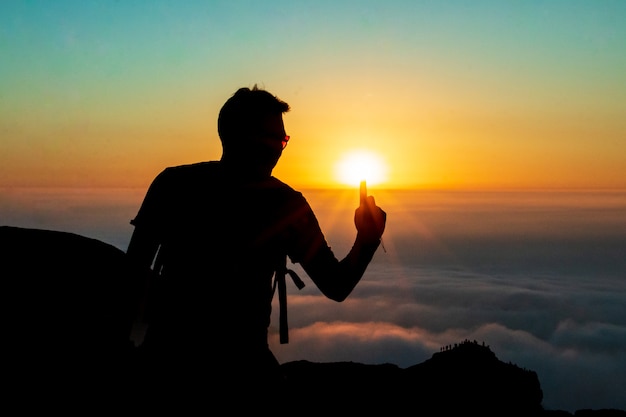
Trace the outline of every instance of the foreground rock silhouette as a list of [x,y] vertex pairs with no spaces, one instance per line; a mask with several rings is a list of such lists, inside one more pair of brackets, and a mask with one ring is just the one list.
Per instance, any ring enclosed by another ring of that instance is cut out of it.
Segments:
[[8,384],[5,397],[26,406],[75,404],[80,399],[98,398],[101,392],[113,397],[128,391],[127,379],[121,377],[131,364],[134,347],[129,338],[140,274],[132,273],[126,265],[124,252],[101,241],[66,232],[1,226],[0,231],[0,260],[4,300],[4,312],[1,329],[5,355],[3,375]]
[[[119,411],[121,406],[145,409],[148,398],[138,397],[137,376],[137,349],[131,339],[132,320],[135,315],[135,302],[145,271],[133,271],[126,265],[124,252],[103,242],[68,232],[0,226],[0,253],[5,312],[1,328],[4,346],[3,375],[8,385],[3,394],[7,401],[17,404],[23,412],[33,408],[49,410],[60,407],[66,411],[77,408],[86,413],[107,410]],[[284,363],[282,367],[290,383],[290,392],[278,393],[273,400],[278,408],[300,410],[307,414],[319,411],[336,415],[340,413],[379,412],[389,415],[458,415],[462,414],[516,416],[567,416],[572,414],[562,411],[545,411],[542,407],[542,393],[536,373],[500,361],[487,345],[464,341],[434,354],[431,359],[407,368],[400,368],[393,364],[369,365],[351,362],[321,363],[299,361]],[[579,410],[575,416],[625,416],[626,412],[619,410]]]

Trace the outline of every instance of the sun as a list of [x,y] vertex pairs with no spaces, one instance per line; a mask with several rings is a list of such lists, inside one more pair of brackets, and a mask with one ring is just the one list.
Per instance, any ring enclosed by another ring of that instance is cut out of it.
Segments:
[[380,156],[370,151],[364,150],[353,150],[343,155],[336,165],[336,177],[339,182],[351,186],[358,185],[361,180],[366,180],[368,184],[373,185],[381,183],[385,181],[387,172],[386,165]]

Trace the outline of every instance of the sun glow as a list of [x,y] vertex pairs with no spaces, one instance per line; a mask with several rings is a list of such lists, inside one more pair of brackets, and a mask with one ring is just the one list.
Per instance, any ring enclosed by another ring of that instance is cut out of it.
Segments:
[[359,181],[366,180],[368,184],[374,185],[386,181],[386,165],[380,156],[372,152],[364,150],[355,150],[344,155],[338,162],[336,166],[336,176],[338,181],[344,184],[353,186],[359,184]]

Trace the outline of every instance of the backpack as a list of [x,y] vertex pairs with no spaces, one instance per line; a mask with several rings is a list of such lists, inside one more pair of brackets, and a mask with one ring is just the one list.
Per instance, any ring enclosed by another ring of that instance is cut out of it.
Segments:
[[272,297],[278,287],[279,307],[279,325],[280,343],[285,344],[289,343],[288,330],[287,303],[287,297],[285,277],[288,273],[291,278],[300,291],[305,285],[295,271],[287,268],[287,256],[284,256],[280,264],[276,269],[274,279]]

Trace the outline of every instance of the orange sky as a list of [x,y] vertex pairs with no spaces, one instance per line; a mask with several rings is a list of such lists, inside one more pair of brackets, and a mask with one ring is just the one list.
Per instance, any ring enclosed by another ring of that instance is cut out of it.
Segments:
[[340,186],[335,166],[354,148],[377,153],[387,166],[387,179],[380,187],[427,188],[626,188],[626,30],[622,24],[626,9],[620,2],[594,2],[570,6],[530,2],[516,5],[478,3],[470,10],[458,5],[420,5],[399,1],[382,8],[373,3],[367,9],[349,1],[338,6],[271,2],[245,12],[227,4],[190,3],[187,8],[159,7],[143,9],[119,4],[101,9],[62,1],[42,8],[16,3],[0,5],[6,63],[0,70],[0,132],[3,138],[0,159],[0,187],[145,187],[164,166],[219,158],[221,153],[215,123],[220,106],[237,88],[258,83],[293,106],[284,123],[292,139],[274,174],[298,188]]

